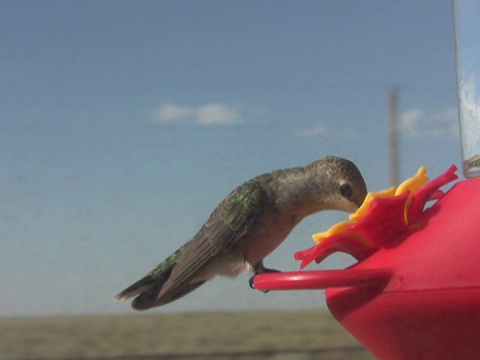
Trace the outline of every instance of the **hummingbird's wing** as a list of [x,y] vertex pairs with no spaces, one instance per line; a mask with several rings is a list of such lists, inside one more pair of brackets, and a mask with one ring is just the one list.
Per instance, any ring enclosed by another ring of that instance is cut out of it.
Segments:
[[169,278],[162,288],[156,301],[156,305],[161,305],[172,301],[186,294],[202,284],[205,280],[195,280],[217,257],[233,246],[249,232],[256,220],[266,207],[268,196],[261,184],[252,180],[240,186],[230,193],[217,207],[206,222],[192,240],[186,244],[181,257],[173,269]]

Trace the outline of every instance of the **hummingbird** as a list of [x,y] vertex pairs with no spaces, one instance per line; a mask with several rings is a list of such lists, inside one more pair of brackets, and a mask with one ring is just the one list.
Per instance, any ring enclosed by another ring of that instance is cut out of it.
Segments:
[[157,306],[165,305],[186,295],[217,275],[231,277],[235,277],[242,272],[249,270],[252,274],[248,284],[253,288],[253,279],[258,274],[278,271],[264,267],[263,259],[279,246],[299,222],[308,216],[322,210],[356,211],[364,201],[367,191],[363,177],[354,163],[348,160],[333,156],[328,156],[304,166],[284,169],[260,175],[245,182],[233,190],[215,209],[193,238],[182,246],[142,278],[118,294],[115,299],[123,300],[133,297],[132,307],[137,310],[144,310]]

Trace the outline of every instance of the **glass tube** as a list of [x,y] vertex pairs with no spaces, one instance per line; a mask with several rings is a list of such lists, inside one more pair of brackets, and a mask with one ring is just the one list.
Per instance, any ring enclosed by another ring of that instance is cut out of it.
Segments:
[[463,173],[466,178],[480,177],[480,64],[480,0],[453,0],[453,11],[455,36],[456,58],[457,87],[461,142],[462,146],[463,168]]

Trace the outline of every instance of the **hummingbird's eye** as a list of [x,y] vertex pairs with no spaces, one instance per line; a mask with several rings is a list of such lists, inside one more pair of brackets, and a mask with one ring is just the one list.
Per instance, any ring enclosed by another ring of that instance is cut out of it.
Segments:
[[347,185],[346,183],[341,185],[340,190],[341,195],[345,197],[346,198],[351,199],[353,195],[353,191],[352,187],[348,184]]

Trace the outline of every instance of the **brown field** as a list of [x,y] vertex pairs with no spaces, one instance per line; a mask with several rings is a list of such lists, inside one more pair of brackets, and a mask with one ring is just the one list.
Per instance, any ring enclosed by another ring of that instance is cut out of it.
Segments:
[[252,312],[218,313],[156,314],[120,316],[47,317],[25,318],[0,318],[0,359],[16,360],[21,359],[93,359],[98,360],[197,359],[297,359],[360,360],[375,359],[365,350],[342,328],[338,325],[327,311],[313,311]]

